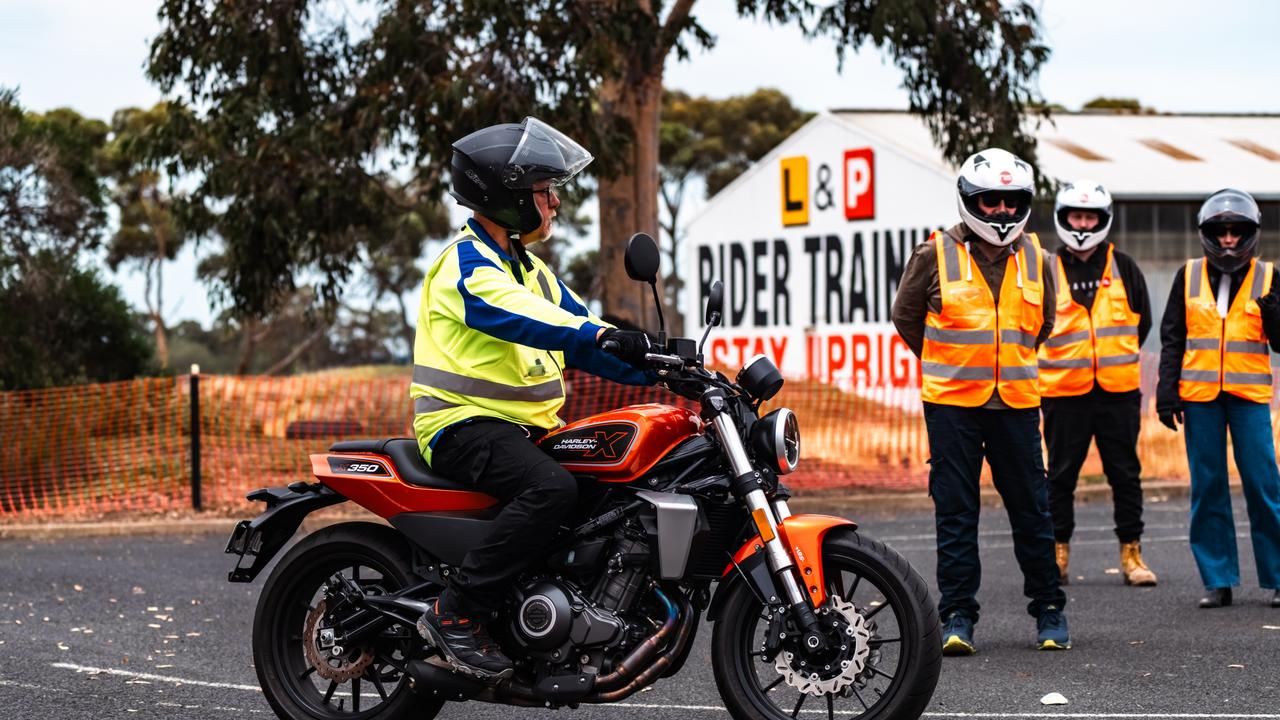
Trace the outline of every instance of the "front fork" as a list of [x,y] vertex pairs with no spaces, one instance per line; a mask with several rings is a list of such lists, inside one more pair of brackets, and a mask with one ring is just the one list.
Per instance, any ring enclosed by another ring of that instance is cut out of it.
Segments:
[[767,565],[773,578],[783,594],[791,616],[803,635],[802,642],[811,651],[825,649],[828,640],[819,629],[813,605],[797,579],[796,566],[787,547],[779,537],[778,522],[791,514],[785,501],[779,500],[771,505],[762,487],[762,475],[752,466],[736,425],[728,410],[728,403],[722,391],[714,390],[703,396],[703,418],[711,420],[727,456],[734,475],[732,491],[746,506],[751,515],[763,545]]

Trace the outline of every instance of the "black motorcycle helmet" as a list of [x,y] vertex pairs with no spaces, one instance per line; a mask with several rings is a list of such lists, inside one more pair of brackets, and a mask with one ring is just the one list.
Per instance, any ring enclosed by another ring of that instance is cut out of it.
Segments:
[[[1227,188],[1214,193],[1204,202],[1198,214],[1197,221],[1201,241],[1206,258],[1210,264],[1225,273],[1232,273],[1244,266],[1256,254],[1261,218],[1259,207],[1249,193],[1235,189]],[[1241,239],[1234,248],[1223,248],[1219,243],[1221,227],[1228,224],[1237,226],[1241,231]]]
[[555,185],[563,185],[593,160],[593,156],[578,144],[546,123],[530,117],[519,124],[508,123],[491,126],[472,133],[454,143],[451,165],[452,196],[462,205],[473,210],[514,233],[523,234],[536,230],[543,222],[533,197],[532,188],[537,181],[549,180]]

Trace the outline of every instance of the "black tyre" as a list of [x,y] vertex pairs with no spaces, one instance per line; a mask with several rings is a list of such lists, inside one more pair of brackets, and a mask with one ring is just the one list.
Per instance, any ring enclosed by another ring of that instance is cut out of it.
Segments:
[[[878,541],[848,529],[828,534],[823,547],[823,574],[829,597],[818,618],[838,622],[838,644],[848,638],[849,651],[815,660],[792,640],[784,641],[784,651],[768,662],[761,651],[769,625],[767,610],[744,583],[734,585],[713,631],[713,670],[721,696],[735,720],[779,720],[798,717],[802,709],[818,717],[899,720],[919,718],[934,692],[941,667],[941,642],[937,610],[924,581],[900,554]],[[823,684],[821,688],[806,682],[807,678]]]
[[403,540],[389,527],[370,523],[346,523],[319,530],[299,542],[281,559],[264,586],[255,613],[252,638],[254,662],[264,694],[278,716],[287,720],[391,720],[399,718],[429,720],[438,713],[443,703],[413,693],[406,668],[420,646],[415,629],[394,625],[360,648],[346,648],[336,657],[320,648],[316,641],[317,629],[327,623],[324,589],[327,579],[340,572],[369,593],[390,593],[419,582],[412,573],[410,554]]

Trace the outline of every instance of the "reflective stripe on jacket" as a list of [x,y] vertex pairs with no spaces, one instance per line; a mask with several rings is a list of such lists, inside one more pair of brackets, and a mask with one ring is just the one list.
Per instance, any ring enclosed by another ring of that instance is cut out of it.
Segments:
[[964,407],[980,407],[998,390],[1002,400],[1013,409],[1039,406],[1036,340],[1044,321],[1043,304],[1042,252],[1035,234],[1028,233],[1007,261],[998,304],[965,245],[957,242],[948,233],[934,232],[929,240],[936,244],[941,312],[930,311],[926,316],[922,360],[922,399],[927,402]]
[[563,369],[567,364],[627,384],[649,384],[645,374],[596,349],[596,333],[609,325],[588,311],[581,299],[559,281],[539,258],[529,254],[533,269],[527,270],[500,248],[473,219],[431,265],[425,276],[415,338],[413,380],[410,391],[413,402],[415,434],[424,457],[430,464],[432,447],[441,430],[454,423],[478,416],[492,417],[522,425],[552,429],[562,424],[557,414],[566,399]]
[[1179,396],[1186,401],[1212,401],[1222,390],[1253,402],[1269,403],[1272,396],[1272,377],[1268,345],[1256,299],[1269,292],[1272,278],[1272,263],[1251,260],[1249,271],[1229,307],[1226,319],[1219,315],[1215,288],[1210,285],[1205,262],[1202,258],[1188,261],[1185,272],[1186,340],[1179,385]]
[[1062,258],[1054,258],[1051,267],[1057,287],[1056,319],[1051,335],[1039,349],[1040,391],[1044,397],[1079,396],[1091,391],[1095,381],[1107,392],[1125,392],[1137,389],[1140,383],[1140,361],[1138,329],[1140,316],[1132,310],[1125,285],[1119,275],[1114,272],[1114,246],[1108,245],[1105,269],[1090,310],[1076,302],[1070,293]]

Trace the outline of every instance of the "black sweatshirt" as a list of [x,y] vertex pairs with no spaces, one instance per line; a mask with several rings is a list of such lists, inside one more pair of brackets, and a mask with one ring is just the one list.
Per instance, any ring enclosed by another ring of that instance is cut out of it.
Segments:
[[[1161,350],[1157,391],[1157,412],[1162,414],[1181,410],[1179,383],[1186,339],[1185,280],[1186,264],[1177,271],[1173,281],[1162,322],[1161,335]],[[1280,352],[1280,312],[1263,307],[1261,317],[1263,331],[1273,351]],[[1230,302],[1234,302],[1236,294],[1249,270],[1249,266],[1245,265],[1230,276]],[[1209,285],[1215,292],[1222,273],[1209,263],[1207,270]],[[1280,287],[1280,272],[1273,267],[1270,292],[1276,292]]]
[[[1059,250],[1057,254],[1062,260],[1066,278],[1073,301],[1090,310],[1106,266],[1107,250],[1110,244],[1103,242],[1087,259],[1083,261],[1064,248]],[[1114,253],[1114,271],[1124,285],[1131,310],[1140,316],[1138,329],[1139,345],[1144,343],[1151,329],[1150,297],[1145,277],[1133,259],[1117,249]]]

